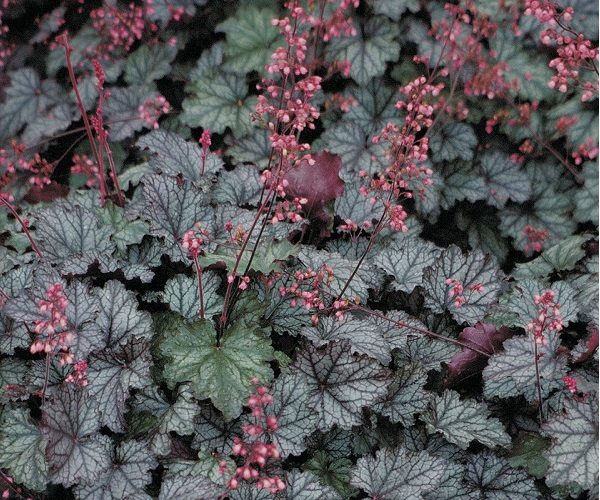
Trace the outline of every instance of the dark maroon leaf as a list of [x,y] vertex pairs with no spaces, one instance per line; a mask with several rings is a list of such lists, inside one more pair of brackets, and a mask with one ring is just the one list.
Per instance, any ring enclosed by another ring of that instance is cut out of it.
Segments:
[[487,357],[470,348],[473,348],[491,355],[499,350],[506,339],[510,338],[513,334],[508,328],[504,327],[497,329],[494,325],[482,323],[477,323],[475,326],[464,328],[458,338],[465,346],[456,354],[452,358],[448,364],[448,383],[451,384],[456,382],[461,378],[481,371],[487,363]]
[[344,183],[339,176],[341,165],[341,157],[327,152],[321,152],[311,155],[315,162],[312,166],[308,161],[301,161],[298,166],[289,171],[286,175],[286,180],[290,183],[286,189],[287,194],[291,197],[306,198],[308,201],[306,205],[306,212],[314,215],[322,208],[324,204],[340,196],[344,190]]

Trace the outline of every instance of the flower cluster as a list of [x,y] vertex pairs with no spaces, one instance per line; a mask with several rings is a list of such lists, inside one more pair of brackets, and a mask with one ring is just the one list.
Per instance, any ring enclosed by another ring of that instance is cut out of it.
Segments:
[[157,30],[156,24],[146,22],[145,16],[154,12],[152,1],[146,0],[144,6],[139,6],[131,2],[125,9],[120,9],[116,3],[106,2],[100,7],[91,11],[92,26],[102,38],[102,42],[94,51],[95,57],[108,58],[117,51],[123,51],[128,52],[136,41],[141,40],[147,29],[152,32]]
[[324,284],[330,284],[334,278],[334,273],[332,268],[325,264],[320,269],[316,270],[309,268],[297,271],[293,274],[294,280],[289,286],[279,286],[279,292],[282,297],[291,296],[290,305],[293,307],[301,306],[308,310],[322,310],[326,308],[321,292],[321,286]]
[[[28,183],[38,188],[42,188],[51,182],[50,177],[54,171],[55,165],[49,162],[38,153],[29,158],[25,156],[26,146],[13,140],[11,143],[11,150],[0,148],[0,189],[2,189],[10,184],[18,174],[27,176]],[[6,198],[10,201],[10,195]]]
[[149,128],[157,129],[159,128],[158,119],[164,114],[168,113],[171,108],[169,103],[164,96],[160,95],[156,97],[146,99],[143,103],[138,106],[138,112],[140,120],[144,122]]
[[543,245],[549,235],[548,230],[544,228],[538,229],[534,227],[528,224],[523,228],[522,232],[526,239],[527,240],[524,246],[524,253],[529,254],[536,252],[541,252],[543,248]]
[[567,389],[571,394],[575,394],[578,392],[577,381],[574,377],[566,375],[562,379],[562,380],[565,385]]
[[[227,486],[230,491],[238,488],[241,481],[255,481],[256,488],[266,490],[273,495],[286,489],[286,484],[280,475],[271,473],[273,461],[281,458],[277,444],[269,442],[266,435],[277,430],[278,426],[277,418],[273,415],[267,415],[266,408],[273,403],[273,398],[269,393],[267,387],[259,385],[259,381],[255,378],[251,382],[257,387],[247,401],[247,405],[250,409],[254,423],[248,423],[241,426],[245,438],[235,437],[232,454],[243,459],[243,464],[236,468],[234,475],[229,479]],[[227,462],[221,462],[221,469],[224,473],[227,467]]]
[[[446,278],[446,284],[450,286],[450,295],[454,302],[454,306],[458,308],[462,307],[468,300],[464,293],[464,286],[462,282],[458,280],[451,278]],[[475,293],[482,293],[486,290],[482,283],[475,283],[469,286],[468,289],[471,295]]]
[[77,360],[73,365],[71,373],[69,373],[65,379],[65,382],[70,383],[77,385],[81,387],[86,387],[88,384],[87,376],[88,364],[86,360]]
[[86,181],[85,185],[88,187],[95,187],[98,183],[98,167],[94,161],[85,154],[75,154],[72,158],[71,174],[85,175]]
[[407,215],[402,205],[395,200],[399,198],[410,198],[414,195],[408,189],[417,190],[420,196],[424,196],[426,186],[431,184],[432,171],[425,163],[428,157],[429,146],[428,137],[422,133],[433,124],[433,114],[437,106],[428,102],[429,98],[438,96],[445,84],[432,84],[425,76],[421,76],[399,89],[405,98],[396,102],[396,109],[406,111],[403,127],[389,122],[381,132],[372,139],[373,143],[387,143],[386,157],[390,163],[384,171],[374,175],[370,182],[369,190],[364,185],[360,191],[366,197],[372,190],[371,203],[375,203],[384,194],[388,200],[384,202],[389,225],[393,230],[405,232],[407,228],[404,222]]
[[533,334],[534,338],[537,343],[544,343],[544,332],[558,332],[562,330],[563,326],[562,318],[560,312],[560,305],[555,302],[555,293],[551,290],[545,290],[539,295],[534,295],[534,302],[538,307],[538,316],[529,323],[526,328]]
[[198,222],[194,224],[192,229],[186,231],[182,239],[182,246],[193,260],[197,258],[202,250],[203,245],[207,242],[209,235],[208,230],[204,229],[201,224]]
[[65,365],[73,362],[73,355],[69,351],[69,347],[74,338],[72,331],[68,327],[69,323],[66,314],[66,309],[68,305],[68,301],[63,292],[63,286],[59,283],[55,283],[49,287],[46,293],[46,299],[42,299],[38,301],[38,312],[44,319],[36,320],[34,329],[36,337],[30,348],[31,353],[43,352],[47,354],[58,354],[60,364]]
[[201,147],[201,167],[200,174],[204,175],[206,163],[206,159],[211,145],[211,133],[210,129],[205,129],[202,133],[200,138],[198,141]]
[[444,7],[448,16],[432,24],[431,35],[443,45],[441,57],[450,70],[456,72],[464,68],[470,76],[464,80],[464,93],[468,96],[484,96],[489,99],[504,95],[512,85],[503,77],[509,67],[505,62],[494,60],[495,53],[486,49],[486,40],[494,37],[498,27],[489,17],[476,15],[477,10],[474,6],[474,2],[466,1],[466,8],[459,4],[446,3]]
[[[560,9],[556,2],[551,0],[525,0],[525,15],[534,16],[547,28],[540,35],[541,41],[544,45],[556,47],[557,57],[551,60],[548,66],[556,71],[548,83],[548,86],[563,93],[574,87],[578,87],[582,89],[581,101],[590,101],[598,92],[597,68],[595,63],[598,59],[599,51],[582,33],[577,33],[567,25],[573,18],[574,11],[572,7]],[[582,71],[588,71],[594,73],[594,77],[588,80],[582,80]]]

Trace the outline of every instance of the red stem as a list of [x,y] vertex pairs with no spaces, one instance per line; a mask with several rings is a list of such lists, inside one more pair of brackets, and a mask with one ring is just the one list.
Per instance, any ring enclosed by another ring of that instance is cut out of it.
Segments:
[[85,129],[95,159],[97,164],[100,181],[100,185],[101,205],[104,206],[107,195],[107,191],[104,173],[104,166],[94,138],[88,116],[79,91],[76,77],[73,68],[71,59],[72,47],[69,41],[68,35],[65,33],[56,39],[64,47],[65,51],[67,68],[69,76],[76,98],[77,104],[83,119]]
[[199,310],[199,315],[201,320],[205,320],[204,297],[202,278],[202,272],[203,272],[202,268],[199,264],[198,257],[194,257],[194,261],[197,278],[197,284],[199,300],[200,305]]
[[0,201],[11,213],[17,220],[21,226],[21,227],[28,238],[30,242],[32,248],[41,260],[43,258],[42,254],[37,245],[33,239],[29,230],[27,226],[11,204],[7,200],[0,196]]

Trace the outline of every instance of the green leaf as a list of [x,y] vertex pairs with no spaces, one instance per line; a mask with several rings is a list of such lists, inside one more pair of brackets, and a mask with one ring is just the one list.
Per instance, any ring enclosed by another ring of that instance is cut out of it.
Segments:
[[367,492],[371,498],[392,499],[420,499],[426,493],[434,490],[440,482],[448,464],[443,459],[435,457],[424,451],[415,453],[402,448],[392,449],[386,448],[376,452],[375,458],[370,456],[359,458],[352,475],[351,484]]
[[76,484],[87,485],[94,483],[111,466],[111,453],[112,443],[110,438],[97,433],[100,427],[99,413],[97,407],[96,401],[88,396],[86,392],[68,385],[59,388],[51,401],[42,406],[42,433],[48,443],[46,450],[46,456],[50,471],[50,480],[54,483],[62,483],[66,488]]
[[46,442],[37,426],[33,424],[26,409],[16,408],[2,412],[2,427],[0,437],[0,463],[3,468],[7,469],[16,482],[36,491],[42,491],[46,489],[48,471],[45,459],[45,452]]
[[356,490],[349,484],[350,476],[353,466],[352,461],[347,458],[339,457],[334,457],[319,449],[311,459],[306,462],[303,466],[304,470],[311,472],[319,477],[321,483],[332,487],[344,498],[352,497],[356,494]]
[[[502,273],[498,268],[493,258],[477,250],[465,255],[456,245],[452,245],[443,251],[434,264],[426,268],[423,272],[423,283],[426,293],[425,305],[434,311],[441,313],[448,310],[456,321],[460,323],[466,322],[473,324],[482,319],[490,308],[495,302],[501,285]],[[446,279],[454,279],[463,284],[465,303],[457,307],[451,284],[446,283]],[[483,290],[479,291],[470,289],[479,284],[483,285]]]
[[540,495],[533,482],[524,471],[512,468],[505,459],[495,456],[491,451],[487,450],[476,455],[470,455],[468,459],[465,476],[465,481],[475,498],[482,498],[527,500],[540,498]]
[[[548,83],[553,75],[552,69],[548,67],[548,60],[542,53],[528,48],[520,37],[516,38],[512,29],[506,27],[497,31],[494,37],[490,37],[490,48],[497,53],[495,60],[507,63],[508,67],[505,71],[503,77],[508,82],[513,82],[517,83],[517,89],[510,92],[525,100],[539,100],[556,101],[557,90],[549,88]],[[497,11],[497,5],[492,5],[493,9]]]
[[436,246],[426,241],[419,238],[409,238],[401,240],[395,240],[387,247],[375,255],[373,259],[374,264],[381,268],[389,275],[393,276],[394,280],[390,285],[395,290],[400,290],[410,293],[417,286],[423,284],[423,270],[434,263],[439,256],[441,252]]
[[238,74],[243,75],[251,70],[263,73],[265,64],[269,62],[275,43],[279,37],[279,31],[277,27],[272,25],[271,20],[278,17],[273,10],[265,8],[260,9],[253,6],[245,6],[239,8],[236,14],[217,26],[215,31],[226,33],[226,40],[224,49],[226,60],[224,67]]
[[565,403],[565,412],[560,412],[552,415],[542,427],[543,434],[552,438],[552,445],[545,455],[550,464],[546,477],[547,484],[551,486],[576,484],[585,489],[590,489],[596,486],[598,482],[598,401],[597,396],[591,394],[587,401],[579,401],[572,399],[567,399]]
[[390,381],[388,373],[377,363],[367,358],[352,356],[349,344],[331,343],[326,348],[321,350],[309,345],[299,353],[291,369],[305,375],[310,397],[310,407],[315,409],[319,415],[318,428],[324,432],[335,425],[345,430],[361,423],[362,408],[371,404],[385,394]]
[[131,53],[127,59],[124,77],[126,82],[131,85],[151,86],[154,80],[157,80],[169,74],[171,70],[171,63],[174,59],[177,53],[177,48],[167,44],[162,44],[148,45],[146,44]]
[[[165,289],[163,293],[163,300],[167,302],[171,310],[180,314],[188,320],[194,320],[199,319],[200,304],[198,294],[197,281],[197,277],[187,277],[183,275],[177,275],[165,283]],[[203,292],[205,317],[209,318],[221,312],[223,303],[222,297],[217,294],[217,290],[221,284],[221,278],[215,273],[211,271],[204,271],[202,275]]]
[[119,251],[125,251],[128,245],[141,243],[144,236],[149,232],[149,225],[143,221],[137,220],[128,220],[125,216],[124,210],[109,201],[102,210],[98,211],[100,222],[112,228],[112,234],[111,238]]
[[[267,275],[280,268],[280,261],[284,261],[291,255],[296,255],[298,248],[287,240],[277,241],[262,238],[254,251],[253,244],[248,245],[240,259],[238,270],[242,272],[249,266],[250,269]],[[222,246],[214,252],[209,252],[199,258],[200,265],[204,267],[218,263],[224,263],[226,269],[233,270],[237,261],[239,249]],[[253,257],[250,263],[251,255]]]
[[146,340],[130,341],[126,346],[119,346],[111,350],[105,350],[90,357],[88,372],[88,391],[98,401],[101,417],[100,421],[114,432],[123,432],[125,428],[125,422],[126,402],[129,397],[130,388],[141,389],[150,383],[150,368],[152,359],[150,353],[150,346]]
[[351,64],[350,76],[360,85],[366,85],[372,77],[379,76],[384,73],[387,61],[398,61],[400,46],[396,39],[399,33],[398,26],[390,22],[386,17],[377,16],[370,19],[363,25],[355,27],[357,34],[353,36],[346,36],[332,39],[327,48],[329,59],[349,60]]
[[586,253],[582,246],[590,237],[582,235],[574,235],[569,237],[543,252],[539,257],[522,264],[517,264],[513,275],[518,278],[543,278],[555,271],[568,271],[573,269],[578,261],[585,257]]
[[[235,462],[230,458],[221,458],[218,454],[214,454],[205,450],[200,450],[197,461],[181,459],[171,460],[166,464],[168,468],[163,478],[167,478],[171,476],[195,476],[206,477],[215,483],[225,486],[229,478],[229,473],[237,468]],[[220,467],[224,460],[227,467],[225,475],[221,470]]]
[[142,136],[136,144],[139,148],[149,150],[152,154],[149,165],[156,170],[173,176],[182,175],[185,179],[197,183],[222,169],[223,163],[221,159],[212,152],[208,152],[206,158],[204,166],[204,176],[202,176],[202,153],[198,144],[186,140],[178,134],[162,130],[155,130]]
[[183,100],[183,113],[181,119],[187,126],[207,128],[214,132],[224,133],[228,127],[235,137],[241,137],[251,132],[253,126],[250,119],[250,115],[254,110],[257,97],[251,96],[247,97],[247,85],[244,79],[232,74],[224,73],[218,73],[208,81],[201,81],[196,84],[192,83],[188,89],[193,95]]
[[527,432],[520,435],[513,445],[508,460],[511,466],[515,467],[523,467],[530,474],[538,479],[544,478],[548,469],[549,463],[542,453],[549,448],[550,443],[536,433]]
[[250,379],[257,377],[264,383],[268,382],[273,375],[267,363],[273,358],[273,350],[268,339],[264,335],[263,331],[257,326],[252,327],[243,322],[239,321],[223,334],[219,342],[212,322],[206,320],[187,325],[183,325],[175,331],[168,332],[160,347],[161,354],[165,357],[165,379],[171,387],[178,383],[190,381],[198,398],[210,398],[216,408],[223,412],[225,419],[229,420],[240,415],[244,403],[251,391]]
[[150,496],[145,492],[145,486],[152,481],[152,475],[150,471],[158,466],[158,462],[143,442],[130,440],[122,442],[117,448],[114,454],[112,467],[96,481],[91,485],[76,488],[77,497],[88,499],[116,499],[134,498],[142,500],[150,500]]
[[471,126],[467,124],[458,122],[450,122],[438,128],[430,138],[431,158],[434,162],[447,161],[452,161],[458,159],[469,161],[473,159],[474,154],[474,150],[478,143],[477,138]]
[[[530,337],[514,337],[503,342],[504,351],[494,355],[489,359],[488,366],[483,370],[484,393],[487,398],[496,397],[506,398],[523,394],[528,401],[534,401],[538,399],[533,345],[532,341]],[[558,351],[560,339],[553,333],[547,336],[547,345],[538,345],[538,351],[540,355],[538,363],[540,375],[540,384],[542,397],[546,397],[551,390],[562,386],[562,378],[566,373],[566,356]]]
[[559,181],[554,182],[550,179],[544,182],[542,175],[546,175],[549,165],[528,165],[528,171],[533,192],[531,199],[526,205],[509,205],[499,212],[501,234],[511,237],[515,240],[514,245],[517,249],[523,249],[528,241],[524,230],[527,225],[533,226],[537,230],[548,230],[548,236],[544,243],[545,247],[554,244],[575,232],[576,223],[572,215],[574,202],[573,198],[559,190],[560,186]]
[[499,220],[491,207],[481,211],[481,207],[477,207],[470,210],[466,210],[458,209],[455,214],[456,219],[456,223],[459,229],[467,233],[469,245],[473,249],[477,248],[496,257],[501,264],[506,258],[509,250],[509,246],[498,230]]
[[511,444],[511,438],[505,431],[502,423],[497,419],[489,416],[489,411],[486,405],[469,399],[461,400],[458,392],[447,390],[440,396],[435,396],[428,411],[423,414],[421,418],[425,422],[430,433],[441,432],[448,441],[457,445],[463,449],[467,448],[474,439],[491,448],[498,445],[506,447]]
[[442,192],[441,190],[440,204],[443,209],[451,208],[457,201],[467,200],[471,202],[486,199],[486,187],[484,179],[474,174],[469,164],[461,162],[457,164],[455,163],[450,166],[443,169],[444,178]]

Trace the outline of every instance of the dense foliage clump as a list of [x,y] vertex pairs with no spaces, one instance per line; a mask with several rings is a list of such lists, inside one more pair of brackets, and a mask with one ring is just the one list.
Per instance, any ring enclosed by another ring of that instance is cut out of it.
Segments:
[[411,0],[196,0],[84,1],[3,0],[0,7],[0,486],[3,498],[316,499],[598,498],[598,15],[595,3],[577,0],[462,0],[452,3]]

